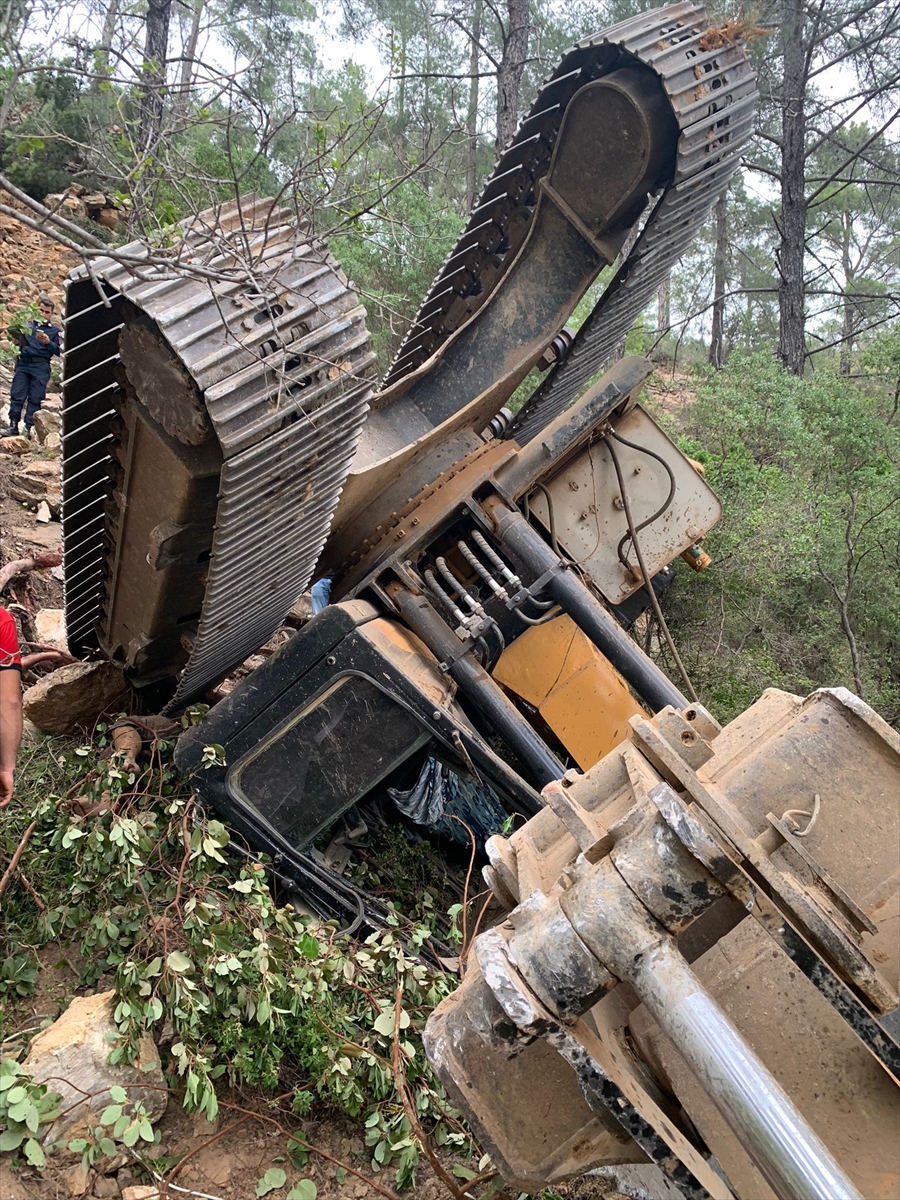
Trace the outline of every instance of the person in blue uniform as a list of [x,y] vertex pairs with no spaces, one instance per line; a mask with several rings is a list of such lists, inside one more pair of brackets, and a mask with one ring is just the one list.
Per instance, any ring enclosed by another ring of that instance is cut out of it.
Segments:
[[35,415],[44,400],[51,372],[51,358],[60,354],[60,330],[53,322],[55,307],[53,301],[44,294],[38,298],[39,319],[29,321],[29,333],[13,335],[20,345],[10,392],[9,425],[0,431],[0,437],[16,436],[19,432],[19,424],[24,410],[25,434],[30,437]]

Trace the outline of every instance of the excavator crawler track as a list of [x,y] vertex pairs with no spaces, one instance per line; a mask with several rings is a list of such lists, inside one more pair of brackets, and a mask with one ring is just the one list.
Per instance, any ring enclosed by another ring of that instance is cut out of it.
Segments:
[[752,131],[756,98],[755,76],[740,45],[705,49],[709,27],[705,10],[688,2],[644,13],[575,45],[545,84],[510,146],[503,152],[462,235],[438,275],[380,388],[384,392],[421,366],[485,305],[497,288],[527,236],[536,211],[541,181],[548,172],[567,105],[583,86],[630,65],[641,64],[658,73],[677,122],[677,157],[673,176],[644,218],[642,230],[577,336],[564,364],[549,374],[509,428],[507,435],[524,444],[574,400],[608,361],[639,313],[700,229],[712,205],[739,164],[742,149]]
[[[63,522],[67,628],[74,654],[100,650],[129,671],[136,682],[180,674],[174,707],[196,699],[270,636],[307,584],[325,539],[367,413],[374,359],[359,300],[322,243],[288,211],[253,197],[200,214],[184,224],[181,242],[143,265],[103,259],[74,273],[68,284],[63,389]],[[122,250],[120,259],[147,254],[137,243]]]

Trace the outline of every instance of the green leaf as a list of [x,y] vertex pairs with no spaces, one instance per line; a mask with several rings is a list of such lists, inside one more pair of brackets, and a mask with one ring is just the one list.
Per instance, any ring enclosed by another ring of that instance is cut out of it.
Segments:
[[10,1151],[16,1149],[21,1144],[25,1137],[25,1131],[11,1128],[6,1128],[0,1135],[0,1151]]
[[70,1141],[67,1145],[68,1150],[74,1153],[81,1153],[86,1149],[88,1144],[86,1139],[82,1138],[77,1138]]
[[303,1179],[293,1186],[287,1195],[286,1200],[316,1200],[317,1194],[317,1185],[311,1179]]
[[170,970],[177,974],[182,974],[193,970],[193,964],[190,958],[180,951],[176,950],[169,953],[166,960],[167,966]]
[[105,1137],[101,1137],[98,1141],[98,1146],[104,1156],[109,1157],[114,1157],[117,1151],[115,1143],[111,1138]]
[[452,1167],[452,1172],[456,1177],[466,1181],[472,1180],[477,1177],[477,1172],[461,1164],[457,1164]]
[[115,1085],[109,1088],[110,1099],[117,1104],[125,1104],[127,1101],[127,1095],[124,1089],[121,1086]]
[[313,960],[319,958],[320,954],[320,946],[318,940],[308,933],[304,933],[299,939],[298,943],[301,953],[307,958]]
[[27,1160],[31,1165],[42,1170],[46,1163],[45,1155],[39,1142],[34,1138],[30,1138],[25,1142],[24,1149],[24,1153]]
[[101,1126],[107,1126],[114,1125],[117,1120],[122,1116],[122,1104],[115,1104],[106,1107],[103,1111],[99,1119]]
[[34,1106],[30,1100],[27,1098],[19,1103],[9,1106],[7,1113],[8,1119],[14,1122],[25,1122],[27,1115],[31,1111],[35,1111]]
[[267,1170],[257,1183],[255,1193],[258,1198],[266,1195],[270,1192],[283,1187],[286,1180],[286,1173],[282,1168],[272,1167]]
[[19,1104],[27,1098],[28,1093],[25,1087],[18,1085],[10,1089],[6,1098],[7,1105],[14,1105]]
[[122,1141],[126,1147],[133,1147],[138,1141],[140,1134],[140,1127],[139,1122],[133,1121],[125,1129],[122,1134]]
[[394,1028],[394,1020],[393,1013],[389,1011],[383,1011],[374,1022],[374,1030],[385,1037],[392,1037]]

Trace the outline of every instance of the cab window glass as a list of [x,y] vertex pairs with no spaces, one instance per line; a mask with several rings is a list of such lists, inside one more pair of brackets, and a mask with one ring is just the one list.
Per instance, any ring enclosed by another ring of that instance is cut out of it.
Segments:
[[415,718],[369,680],[347,675],[303,711],[293,717],[234,766],[227,779],[229,790],[252,808],[295,846],[305,845],[430,738]]

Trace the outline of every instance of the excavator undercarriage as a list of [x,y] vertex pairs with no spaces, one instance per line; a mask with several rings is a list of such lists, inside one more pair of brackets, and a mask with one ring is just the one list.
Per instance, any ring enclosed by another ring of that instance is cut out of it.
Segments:
[[[551,75],[494,172],[380,386],[357,293],[305,222],[272,202],[249,197],[192,218],[168,251],[133,246],[72,276],[65,318],[63,505],[67,625],[73,651],[104,654],[176,712],[196,700],[271,636],[312,580],[332,601],[179,740],[176,762],[288,893],[352,933],[384,922],[384,909],[343,875],[348,837],[371,802],[439,832],[463,802],[497,906],[496,921],[472,943],[461,986],[429,1019],[425,1040],[433,1064],[509,1183],[530,1191],[613,1163],[655,1164],[662,1196],[892,1200],[900,1188],[898,736],[849,692],[821,690],[806,700],[771,691],[724,730],[641,650],[628,631],[674,577],[673,562],[706,568],[702,540],[722,511],[705,479],[638,402],[651,364],[621,353],[626,333],[700,228],[737,166],[753,125],[756,90],[744,47],[709,29],[703,9],[682,2],[635,17],[574,47]],[[600,296],[576,333],[566,325],[593,286]],[[506,407],[535,371],[540,378],[514,414]]]

